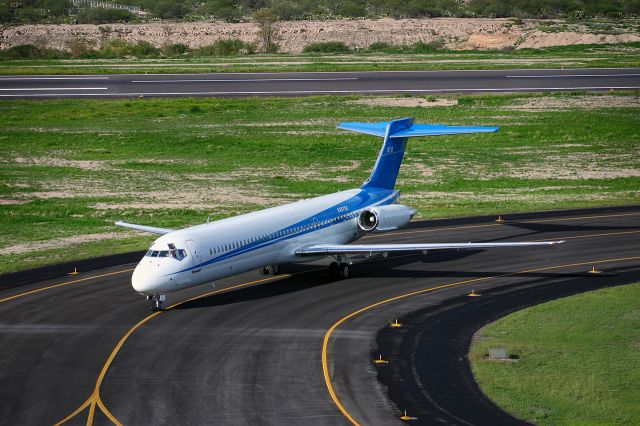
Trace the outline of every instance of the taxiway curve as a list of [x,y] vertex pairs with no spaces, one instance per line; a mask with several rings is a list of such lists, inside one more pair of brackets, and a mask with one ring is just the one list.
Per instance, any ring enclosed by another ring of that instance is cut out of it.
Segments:
[[67,418],[67,424],[113,424],[306,424],[310,425],[361,424],[399,424],[399,408],[389,398],[387,388],[377,380],[378,371],[372,360],[378,349],[376,335],[393,319],[460,297],[473,288],[480,292],[537,285],[560,285],[597,279],[583,273],[593,265],[607,272],[607,281],[623,279],[621,271],[637,273],[640,269],[640,207],[624,209],[522,216],[503,224],[487,220],[460,222],[423,222],[403,231],[364,238],[366,242],[457,241],[566,239],[567,243],[554,249],[495,250],[439,253],[393,257],[360,263],[353,268],[353,280],[330,282],[320,264],[285,269],[285,276],[264,278],[256,273],[243,274],[220,282],[215,291],[205,286],[172,296],[170,303],[182,303],[162,313],[150,314],[147,304],[129,286],[131,264],[7,288],[0,282],[0,422],[7,424],[51,424]]
[[0,98],[48,98],[71,97],[106,98],[121,97],[191,97],[204,96],[227,97],[252,96],[285,96],[407,93],[421,95],[448,93],[537,92],[571,90],[599,91],[610,90],[634,90],[640,88],[640,68],[584,68],[580,69],[532,69],[486,70],[331,72],[238,73],[184,74],[141,74],[0,76]]

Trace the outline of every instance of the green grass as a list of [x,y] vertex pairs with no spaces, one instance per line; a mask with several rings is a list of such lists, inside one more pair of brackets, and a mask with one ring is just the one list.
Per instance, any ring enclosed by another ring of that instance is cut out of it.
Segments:
[[475,50],[463,51],[444,50],[425,53],[394,53],[390,52],[335,54],[273,54],[243,55],[228,57],[213,56],[155,59],[50,59],[0,60],[0,74],[72,74],[135,73],[177,73],[224,72],[315,71],[441,70],[454,69],[557,68],[612,67],[640,67],[640,42],[613,45],[577,45],[537,49],[486,51]]
[[[640,283],[587,293],[535,306],[501,319],[480,330],[480,340],[473,344],[470,354],[473,371],[484,392],[502,408],[518,417],[538,424],[551,425],[587,425],[640,424],[640,336]],[[500,362],[487,360],[486,354],[491,347],[503,347],[519,358],[516,362]]]
[[[0,102],[0,246],[3,250],[1,272],[72,259],[145,248],[154,239],[114,227],[113,222],[120,219],[164,227],[180,227],[279,204],[359,186],[369,174],[381,145],[379,139],[334,129],[340,121],[378,121],[415,115],[417,122],[501,126],[499,133],[435,137],[411,141],[399,180],[403,202],[416,208],[420,218],[450,217],[523,211],[627,204],[640,202],[640,101],[637,93],[597,95],[574,94],[554,95],[522,95],[450,97],[458,105],[425,107],[375,106],[361,103],[376,98],[338,97],[217,99],[50,100],[46,101],[7,100]],[[95,234],[103,235],[111,243],[95,242]],[[416,101],[411,97],[398,97],[402,101]]]

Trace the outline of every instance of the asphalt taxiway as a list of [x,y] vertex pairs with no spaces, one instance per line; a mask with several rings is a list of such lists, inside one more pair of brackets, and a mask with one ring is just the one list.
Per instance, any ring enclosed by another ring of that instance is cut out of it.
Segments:
[[[394,368],[394,353],[382,354],[389,363],[377,365],[373,361],[384,347],[378,336],[395,317],[412,324],[425,324],[415,319],[460,302],[472,290],[485,295],[473,300],[478,307],[500,295],[524,289],[569,288],[582,291],[607,283],[619,283],[640,279],[640,207],[573,212],[506,216],[506,223],[486,218],[452,221],[419,222],[404,230],[364,238],[363,242],[522,241],[563,238],[567,242],[557,248],[503,249],[404,255],[364,260],[353,266],[354,278],[344,281],[329,281],[323,263],[284,268],[282,276],[260,276],[257,272],[240,275],[218,282],[215,290],[206,285],[169,296],[170,309],[152,314],[146,301],[130,289],[131,264],[119,265],[57,278],[24,280],[18,287],[0,277],[0,421],[9,424],[49,424],[64,421],[68,424],[292,424],[323,425],[346,424],[400,424],[401,409],[421,410],[396,393],[399,389],[382,377]],[[460,387],[456,393],[445,393],[447,376],[435,375],[429,385],[416,389],[420,397],[435,403],[416,414],[421,423],[483,424],[458,414],[461,407],[443,402],[467,398],[482,398],[476,389]],[[418,366],[416,379],[423,383],[429,370]],[[597,276],[585,272],[594,266],[605,273]],[[397,330],[399,342],[405,332]]]
[[46,98],[69,97],[108,98],[119,97],[187,97],[210,96],[220,97],[269,96],[339,95],[358,94],[408,94],[423,95],[448,93],[540,92],[549,91],[588,91],[631,90],[640,89],[640,68],[581,68],[577,69],[529,69],[483,70],[409,71],[334,72],[235,73],[185,74],[116,74],[94,75],[24,75],[0,76],[0,98]]

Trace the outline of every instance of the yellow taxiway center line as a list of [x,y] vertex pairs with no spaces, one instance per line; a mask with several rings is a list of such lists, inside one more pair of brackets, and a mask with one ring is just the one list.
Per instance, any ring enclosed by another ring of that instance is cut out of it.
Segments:
[[[162,314],[165,311],[157,311],[144,318],[127,331],[114,348],[107,359],[97,379],[93,392],[85,402],[78,408],[69,415],[55,424],[57,426],[69,421],[89,406],[90,408],[89,415],[87,421],[87,426],[93,425],[96,405],[111,421],[118,426],[122,426],[122,424],[106,407],[101,398],[100,391],[100,387],[105,377],[107,372],[116,356],[126,341],[137,329],[150,320]],[[170,310],[186,303],[213,295],[256,284],[290,277],[293,274],[285,274],[256,280],[235,285],[222,289],[211,291],[182,301],[168,307],[166,310]]]
[[[596,234],[580,235],[576,236],[560,237],[554,238],[554,240],[567,240],[587,238],[593,237],[593,238],[597,237],[606,236],[621,235],[636,234],[640,233],[640,229],[636,231],[628,231],[612,232]],[[549,241],[548,237],[547,239],[531,240],[531,242]]]
[[40,288],[17,294],[6,298],[0,299],[0,303],[12,300],[32,294],[55,288],[66,286],[77,283],[83,282],[94,279],[110,276],[132,271],[135,270],[132,268],[128,269],[102,274],[61,283]]
[[597,260],[539,268],[531,269],[510,273],[487,277],[475,278],[432,287],[403,294],[394,297],[388,298],[361,308],[346,315],[333,324],[326,332],[323,340],[322,351],[322,364],[324,380],[330,395],[333,401],[343,415],[354,425],[359,426],[361,425],[347,410],[340,401],[332,384],[328,364],[328,347],[330,338],[333,333],[340,325],[362,313],[388,303],[414,296],[432,292],[443,289],[462,285],[474,282],[488,281],[489,280],[528,273],[552,270],[586,265],[619,262],[640,259],[640,256],[632,257]]

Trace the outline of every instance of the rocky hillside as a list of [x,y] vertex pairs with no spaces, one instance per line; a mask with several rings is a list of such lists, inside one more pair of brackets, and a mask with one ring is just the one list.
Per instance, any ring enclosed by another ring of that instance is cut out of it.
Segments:
[[[552,21],[500,19],[447,18],[427,19],[385,19],[367,19],[320,21],[288,21],[280,23],[277,36],[281,52],[297,53],[310,43],[330,41],[341,41],[351,47],[358,48],[366,47],[375,42],[403,45],[418,42],[436,42],[444,47],[452,49],[478,49],[535,48],[572,44],[613,43],[640,41],[640,33],[635,25],[626,25],[604,31],[600,28]],[[16,45],[29,44],[65,50],[75,40],[82,39],[98,47],[110,39],[121,38],[131,42],[146,41],[158,47],[168,43],[184,43],[193,48],[212,43],[217,40],[234,38],[249,42],[257,41],[257,27],[252,23],[195,22],[183,23],[110,24],[102,25],[25,25],[0,28],[0,48],[5,49]]]

